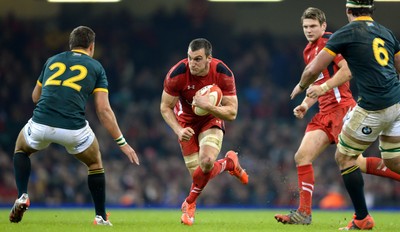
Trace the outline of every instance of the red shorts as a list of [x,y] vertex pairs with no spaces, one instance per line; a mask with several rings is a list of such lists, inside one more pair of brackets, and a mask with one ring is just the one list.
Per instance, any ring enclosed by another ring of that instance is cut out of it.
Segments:
[[191,127],[195,132],[195,133],[189,141],[182,141],[178,140],[180,145],[183,156],[187,156],[197,152],[199,151],[199,146],[198,135],[203,132],[213,127],[219,128],[225,132],[225,128],[224,121],[218,118],[212,117],[211,118],[211,119],[208,117],[201,121],[197,121],[196,123],[191,123],[179,122],[179,124],[183,127]]
[[337,144],[338,142],[338,135],[340,134],[343,124],[343,120],[345,116],[354,106],[355,105],[348,105],[350,106],[345,106],[341,108],[337,108],[333,110],[328,113],[320,113],[320,112],[315,115],[307,126],[306,131],[306,132],[313,131],[319,129],[325,132],[332,144]]

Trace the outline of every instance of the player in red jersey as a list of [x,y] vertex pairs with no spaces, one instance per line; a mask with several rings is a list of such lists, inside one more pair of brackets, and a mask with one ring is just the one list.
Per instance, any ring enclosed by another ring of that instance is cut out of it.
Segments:
[[[312,220],[311,213],[312,209],[312,196],[314,188],[314,175],[312,163],[329,145],[338,143],[338,136],[343,125],[343,118],[356,104],[351,92],[349,82],[351,75],[347,63],[339,54],[328,67],[321,73],[314,83],[307,91],[307,95],[301,104],[294,109],[294,115],[302,120],[308,109],[318,101],[319,107],[319,111],[312,119],[306,129],[305,134],[298,150],[295,155],[295,162],[297,167],[299,194],[299,206],[297,210],[292,211],[288,214],[279,214],[275,215],[276,220],[285,224],[310,224]],[[303,57],[306,64],[310,63],[324,47],[332,33],[325,32],[327,24],[324,12],[316,8],[310,7],[304,11],[301,20],[305,36],[309,42],[303,52]],[[357,164],[364,173],[382,176],[394,179],[400,181],[400,175],[388,169],[380,158],[359,156]]]
[[[235,119],[237,115],[238,105],[234,74],[221,60],[212,57],[212,45],[207,39],[199,38],[190,42],[188,49],[188,57],[180,61],[170,69],[165,78],[160,107],[161,113],[165,121],[172,129],[178,138],[181,149],[186,166],[190,173],[193,180],[189,195],[182,204],[182,211],[181,222],[186,225],[192,225],[194,221],[194,217],[196,206],[196,200],[210,179],[225,171],[238,178],[242,184],[248,184],[248,176],[244,169],[242,169],[239,163],[237,153],[233,151],[228,151],[224,159],[216,160],[221,149],[224,132],[224,120],[231,121]],[[214,84],[219,86],[223,95],[220,106],[215,106],[210,103],[208,99],[208,94],[204,95],[196,94],[203,86]],[[192,110],[192,104],[209,111],[209,114],[204,116],[197,116]]]

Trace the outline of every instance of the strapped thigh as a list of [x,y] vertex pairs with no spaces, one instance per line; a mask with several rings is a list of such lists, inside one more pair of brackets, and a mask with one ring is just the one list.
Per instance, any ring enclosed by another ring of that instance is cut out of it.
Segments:
[[208,134],[206,135],[200,139],[199,143],[200,147],[204,145],[207,145],[215,148],[219,151],[221,150],[222,144],[222,140],[218,135],[212,134]]
[[381,141],[380,139],[379,144],[380,144],[379,148],[381,152],[381,155],[383,159],[388,159],[395,158],[400,156],[400,142],[396,143],[390,143],[385,141]]
[[356,156],[360,154],[366,150],[370,145],[371,144],[360,144],[354,141],[347,136],[343,133],[340,133],[339,136],[339,141],[337,145],[337,147],[340,153],[341,153],[348,156]]

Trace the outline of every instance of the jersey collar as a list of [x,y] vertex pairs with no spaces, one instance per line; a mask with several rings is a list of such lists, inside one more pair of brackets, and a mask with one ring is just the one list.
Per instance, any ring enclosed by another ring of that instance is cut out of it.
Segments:
[[371,18],[373,17],[367,16],[360,16],[356,18],[355,17],[354,21],[375,21]]
[[70,51],[75,52],[82,53],[89,56],[89,54],[85,51],[81,49],[73,49]]

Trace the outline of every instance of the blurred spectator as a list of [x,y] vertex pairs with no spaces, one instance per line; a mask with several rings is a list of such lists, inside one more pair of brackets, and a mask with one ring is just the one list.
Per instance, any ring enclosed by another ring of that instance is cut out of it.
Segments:
[[[92,125],[100,142],[107,178],[107,203],[132,207],[145,207],[156,206],[179,207],[187,192],[187,187],[191,182],[186,169],[182,164],[182,156],[175,136],[158,113],[164,76],[174,61],[183,56],[187,42],[200,35],[209,39],[217,49],[212,53],[227,63],[235,74],[238,89],[239,113],[235,123],[227,123],[222,154],[229,148],[239,151],[242,166],[246,168],[250,176],[250,182],[245,188],[233,178],[221,178],[212,180],[199,200],[200,205],[208,206],[227,205],[269,207],[294,207],[297,203],[297,182],[293,154],[297,148],[308,120],[296,120],[291,111],[297,103],[289,100],[289,92],[297,82],[303,68],[302,51],[305,40],[300,33],[299,37],[283,38],[264,33],[233,34],[225,23],[217,22],[208,15],[207,1],[193,0],[192,4],[199,4],[203,8],[195,18],[191,18],[190,11],[178,11],[170,15],[161,10],[144,21],[125,11],[94,16],[89,9],[84,8],[85,23],[95,30],[99,38],[96,43],[96,58],[102,62],[110,80],[110,100],[125,136],[141,157],[141,166],[132,166],[123,161],[118,148],[100,125]],[[30,96],[45,59],[54,52],[54,48],[63,50],[61,38],[80,22],[70,16],[70,6],[66,6],[53,21],[17,19],[12,13],[0,19],[2,31],[0,37],[0,204],[12,205],[17,188],[13,182],[12,155],[18,131],[30,117],[34,106]],[[29,193],[32,202],[49,206],[56,206],[66,202],[77,205],[91,204],[91,199],[86,190],[85,177],[87,173],[84,166],[76,165],[77,161],[55,144],[45,151],[32,157],[32,172]],[[328,193],[331,186],[337,186],[340,193],[344,188],[334,158],[334,148],[325,151],[316,162],[315,178],[318,182],[314,194],[314,204],[317,208],[320,202]],[[399,207],[400,184],[383,178],[365,176],[365,190],[369,200],[374,207]],[[98,123],[93,105],[89,104],[86,110],[88,120],[93,124]],[[377,146],[373,146],[364,155],[371,156],[379,154]],[[79,181],[72,182],[66,173],[74,173]],[[169,180],[169,188],[164,184]]]

